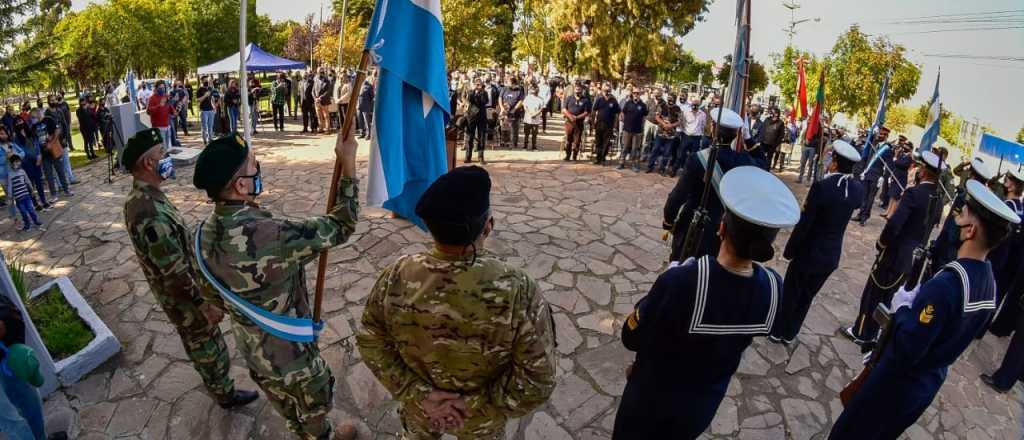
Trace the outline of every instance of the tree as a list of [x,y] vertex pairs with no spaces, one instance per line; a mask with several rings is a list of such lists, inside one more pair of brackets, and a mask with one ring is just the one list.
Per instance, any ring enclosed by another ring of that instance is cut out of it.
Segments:
[[837,39],[830,56],[826,61],[828,65],[826,84],[827,107],[832,113],[841,112],[857,117],[861,124],[865,126],[871,123],[877,106],[880,89],[887,70],[892,70],[888,95],[888,103],[893,106],[911,97],[917,88],[921,73],[919,68],[905,58],[905,48],[882,37],[877,37],[871,40],[855,24]]
[[558,60],[571,65],[559,65],[560,70],[589,74],[597,79],[630,77],[630,79],[649,79],[657,69],[671,62],[679,48],[677,40],[688,33],[707,11],[708,0],[636,0],[611,2],[606,0],[549,0],[553,13],[553,26],[561,36]]
[[[202,37],[196,39],[196,49],[195,62],[198,67],[217,61],[237,52],[239,48],[239,26],[240,4],[239,0],[187,0],[191,6],[191,29],[194,34]],[[257,28],[263,20],[257,17],[256,8],[256,0],[248,0],[246,32],[247,41],[258,42],[259,32]]]
[[[0,41],[9,42],[15,42],[30,36],[32,30],[31,23],[24,18],[36,13],[37,4],[36,0],[0,0]],[[17,59],[15,55],[18,52],[14,44],[0,44],[0,91],[21,79],[29,72],[38,68],[48,60],[44,57],[38,57],[33,60]],[[38,48],[38,44],[29,48],[24,52],[32,51]]]
[[782,54],[774,53],[769,56],[772,61],[771,76],[772,83],[779,87],[781,100],[780,107],[787,107],[792,105],[795,101],[798,83],[798,71],[796,63],[798,59],[803,59],[805,63],[805,74],[809,96],[813,94],[817,84],[817,74],[820,70],[820,62],[812,53],[800,51],[792,47],[787,47]]
[[710,86],[714,79],[712,68],[714,62],[708,61],[701,61],[694,56],[691,51],[683,50],[679,50],[674,58],[658,69],[658,78],[664,81],[678,83],[699,83],[705,86]]
[[552,23],[551,17],[553,13],[550,2],[544,0],[523,0],[522,15],[518,18],[514,42],[514,56],[534,62],[541,71],[545,72],[556,55],[558,41],[558,35]]
[[916,110],[904,105],[894,105],[888,110],[886,120],[886,126],[895,132],[903,132],[912,124],[916,118]]
[[[763,66],[755,60],[751,62],[749,66],[747,86],[746,93],[756,93],[765,89],[768,83],[768,76]],[[717,77],[718,81],[722,84],[728,85],[730,80],[731,70],[732,55],[730,54],[725,56],[725,62]]]

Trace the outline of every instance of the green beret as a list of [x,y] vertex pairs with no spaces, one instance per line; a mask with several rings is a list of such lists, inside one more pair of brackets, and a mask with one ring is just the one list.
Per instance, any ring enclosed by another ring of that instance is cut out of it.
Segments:
[[240,135],[230,134],[211,141],[200,154],[195,165],[193,183],[196,188],[204,190],[212,198],[219,194],[245,162],[249,151],[249,146]]
[[127,169],[131,171],[139,158],[155,146],[163,143],[163,139],[159,130],[155,128],[150,128],[138,132],[127,140],[122,156],[121,164]]

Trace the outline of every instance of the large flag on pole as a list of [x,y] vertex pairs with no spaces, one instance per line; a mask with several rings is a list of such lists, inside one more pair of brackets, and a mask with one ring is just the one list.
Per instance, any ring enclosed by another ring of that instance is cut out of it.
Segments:
[[398,214],[424,229],[426,224],[414,213],[416,204],[427,187],[447,171],[444,125],[450,110],[440,0],[377,0],[366,42],[374,63],[379,66],[369,164],[368,205],[382,207]]
[[798,81],[796,93],[796,101],[793,106],[793,119],[796,121],[800,121],[807,117],[807,99],[806,80],[804,62],[803,58],[801,57],[797,59]]
[[748,73],[749,37],[751,27],[747,11],[750,6],[749,0],[737,0],[737,13],[736,22],[738,26],[730,73],[730,81],[728,85],[728,96],[725,97],[724,106],[736,112],[741,115],[744,102],[744,81]]
[[939,84],[941,73],[941,69],[939,69],[936,80],[935,88],[930,103],[927,121],[925,125],[925,130],[919,147],[919,151],[929,151],[937,139],[940,132],[941,106],[939,98]]
[[869,130],[865,145],[861,152],[862,160],[870,157],[873,150],[872,144],[874,135],[885,123],[887,115],[887,97],[892,70],[887,70],[881,89],[879,101],[874,120]]
[[814,110],[808,123],[808,126],[805,132],[805,140],[811,140],[820,130],[822,113],[825,102],[825,68],[823,67],[819,75],[818,87],[816,93]]
[[125,88],[126,86],[130,102],[133,106],[133,108],[138,109],[137,98],[137,92],[136,88],[134,72],[132,70],[128,70],[125,80]]

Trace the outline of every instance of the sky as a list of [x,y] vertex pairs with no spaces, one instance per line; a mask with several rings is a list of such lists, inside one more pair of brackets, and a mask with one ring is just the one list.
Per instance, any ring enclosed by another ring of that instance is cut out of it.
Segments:
[[[946,109],[971,119],[977,118],[993,127],[998,135],[1012,139],[1024,124],[1024,88],[1017,79],[1024,77],[1024,62],[938,58],[925,56],[929,54],[962,54],[1024,58],[1024,24],[1015,29],[967,32],[907,33],[955,27],[968,27],[972,25],[898,25],[889,22],[910,18],[948,14],[1024,10],[1022,0],[977,0],[969,2],[954,0],[804,0],[796,13],[796,20],[808,18],[813,20],[798,25],[793,46],[822,56],[829,52],[838,36],[854,23],[860,24],[864,32],[875,35],[885,35],[909,49],[908,58],[923,69],[917,92],[906,104],[915,106],[927,102],[934,90],[936,74],[941,65],[940,101]],[[736,2],[732,0],[714,0],[705,17],[681,42],[699,58],[720,61],[725,54],[732,52],[735,36],[734,21]],[[782,6],[782,0],[753,0],[751,50],[756,60],[768,66],[770,53],[782,51],[789,41],[784,29],[790,21],[790,10]],[[331,2],[326,0],[257,0],[257,13],[267,14],[274,20],[301,20],[309,13],[319,14],[322,6],[325,15],[331,13]],[[77,9],[94,0],[73,0],[73,6]]]

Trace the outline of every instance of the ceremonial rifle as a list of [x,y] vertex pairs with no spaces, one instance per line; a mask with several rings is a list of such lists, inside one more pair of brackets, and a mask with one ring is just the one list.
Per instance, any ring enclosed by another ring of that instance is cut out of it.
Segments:
[[[712,139],[712,145],[709,150],[703,181],[704,185],[700,206],[694,209],[692,218],[687,230],[679,260],[684,262],[687,258],[697,256],[705,229],[710,220],[707,206],[713,185],[714,171],[717,164],[717,156],[722,145],[718,140],[718,133],[721,122],[724,104],[719,107],[718,118],[713,128]],[[674,230],[680,219],[680,216],[685,206],[678,211],[673,227]]]
[[[871,316],[879,325],[880,330],[878,342],[867,342],[862,345],[862,352],[868,352],[864,368],[840,393],[841,402],[846,406],[869,376],[874,367],[878,364],[892,337],[893,311],[884,303],[879,303]],[[926,206],[924,224],[926,235],[914,250],[911,268],[904,286],[904,290],[911,291],[917,288],[930,258],[930,237],[941,216],[936,214],[936,208],[940,209],[941,195],[935,190],[930,196]],[[879,251],[872,269],[872,274],[879,265],[884,252]],[[938,180],[934,184],[942,186]],[[943,166],[940,160],[939,169]],[[874,282],[872,277],[868,282]]]

